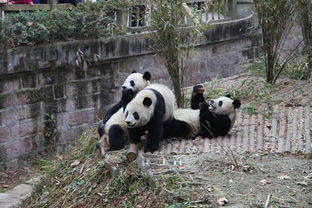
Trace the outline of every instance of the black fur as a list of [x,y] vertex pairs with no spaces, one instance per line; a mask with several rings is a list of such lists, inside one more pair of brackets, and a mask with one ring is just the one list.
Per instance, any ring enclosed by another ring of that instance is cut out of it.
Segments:
[[109,137],[109,141],[110,147],[108,151],[116,150],[120,150],[120,149],[124,148],[125,145],[127,141],[125,134],[125,133],[121,128],[120,126],[116,125],[112,125],[110,128],[108,133]]
[[[105,115],[104,120],[101,120],[98,125],[98,132],[100,139],[105,133],[105,123],[110,119],[112,115],[118,111],[121,107],[125,109],[127,105],[133,98],[135,96],[133,91],[130,89],[126,89],[122,91],[122,97],[120,102],[112,107]],[[123,148],[126,142],[125,132],[117,125],[114,125],[110,127],[108,134],[109,136],[110,150],[118,150]]]
[[150,72],[146,71],[143,75],[143,78],[146,80],[150,80],[151,79],[151,75]]
[[241,106],[241,102],[237,99],[234,99],[233,104],[235,109],[236,107],[236,109],[239,108]]
[[190,136],[191,131],[192,131],[190,126],[186,122],[179,120],[178,120],[173,117],[173,118],[170,123],[164,125],[164,137],[165,139],[177,137],[178,138],[186,138],[189,134]]
[[121,101],[123,109],[124,111],[126,107],[130,101],[134,98],[135,94],[132,90],[133,89],[124,89],[126,90],[122,90],[122,96]]
[[227,135],[231,127],[231,121],[228,116],[224,115],[210,113],[209,106],[207,103],[201,103],[200,106],[200,122],[201,130],[200,134],[201,136],[210,138]]
[[121,99],[120,101],[109,109],[104,116],[103,123],[104,121],[104,124],[110,119],[112,115],[116,113],[122,106],[123,108],[122,101]]
[[147,129],[148,132],[147,137],[147,141],[145,145],[144,152],[153,152],[159,149],[159,144],[164,135],[164,125],[162,120],[164,115],[165,115],[165,102],[163,96],[157,91],[153,89],[146,89],[148,90],[152,90],[156,96],[157,99],[156,104],[154,109],[154,113],[152,117],[146,125],[142,127],[129,128],[130,140],[131,143],[138,143],[141,141],[140,139],[143,134],[144,134]]
[[104,135],[105,131],[104,130],[104,124],[103,120],[100,120],[98,124],[98,133],[100,138]]
[[203,93],[199,92],[198,91],[199,88],[203,88],[203,86],[201,85],[195,85],[193,88],[191,100],[191,109],[195,109],[193,110],[199,109],[200,102],[201,103],[206,103],[205,99],[203,95]]

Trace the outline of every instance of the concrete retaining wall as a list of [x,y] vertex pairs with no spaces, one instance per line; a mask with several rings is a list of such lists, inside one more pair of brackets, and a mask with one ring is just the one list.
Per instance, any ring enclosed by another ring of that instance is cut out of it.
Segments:
[[[34,155],[52,150],[65,151],[73,139],[85,129],[96,123],[103,115],[110,105],[118,100],[120,95],[119,88],[126,76],[133,70],[141,72],[148,70],[152,73],[153,82],[158,82],[170,85],[171,83],[165,68],[161,59],[153,54],[149,47],[149,41],[143,34],[120,37],[107,41],[94,40],[52,44],[52,45],[32,47],[23,47],[12,49],[0,49],[0,169],[6,169],[15,168],[22,164]],[[200,41],[192,54],[193,58],[188,67],[186,86],[210,80],[217,77],[225,77],[237,74],[246,61],[253,58],[258,54],[260,41],[258,35],[250,35],[253,18],[249,17],[245,19],[215,24],[213,28],[204,34],[208,39]]]

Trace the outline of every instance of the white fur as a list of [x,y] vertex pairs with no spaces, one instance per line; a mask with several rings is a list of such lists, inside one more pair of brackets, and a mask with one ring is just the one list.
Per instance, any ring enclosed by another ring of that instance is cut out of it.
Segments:
[[173,115],[176,120],[178,120],[186,122],[191,128],[191,132],[189,136],[194,136],[198,134],[200,130],[200,116],[199,118],[200,111],[199,109],[195,110],[191,109],[184,109],[180,108],[175,110]]
[[126,122],[125,124],[123,113],[123,108],[120,108],[116,113],[112,115],[110,119],[106,122],[104,127],[105,131],[105,134],[108,134],[110,127],[114,125],[119,125],[126,134],[126,136],[128,132]]
[[[122,86],[128,89],[133,89],[131,90],[135,93],[149,85],[150,85],[150,82],[147,80],[143,78],[143,74],[139,73],[131,73],[126,79]],[[130,83],[132,81],[134,81],[135,85],[133,88]]]
[[[147,87],[140,91],[139,92],[135,97],[127,106],[125,110],[124,115],[125,120],[128,124],[128,128],[134,127],[138,127],[146,125],[150,120],[154,113],[155,106],[157,101],[157,97],[151,89],[153,89],[157,91],[163,96],[165,103],[165,114],[163,117],[163,121],[165,121],[171,118],[172,118],[172,116],[175,104],[175,98],[173,93],[169,88],[164,85],[158,84],[151,84],[151,85]],[[143,101],[146,97],[150,98],[152,100],[152,104],[149,106],[145,106],[143,105]],[[139,120],[136,120],[133,115],[136,111],[137,112],[139,116]]]
[[[235,121],[236,113],[236,108],[235,110],[233,103],[235,101],[230,98],[222,96],[216,99],[211,99],[209,102],[209,110],[213,113],[217,114],[226,115],[228,116],[231,122],[231,129],[233,126]],[[222,106],[220,106],[218,105],[219,101],[221,101],[223,102]]]

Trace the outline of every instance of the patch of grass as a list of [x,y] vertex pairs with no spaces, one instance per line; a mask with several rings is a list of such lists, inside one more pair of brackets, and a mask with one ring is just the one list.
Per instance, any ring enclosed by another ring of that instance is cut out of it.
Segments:
[[258,59],[256,60],[251,62],[247,65],[248,66],[241,71],[246,72],[248,72],[253,75],[256,76],[262,77],[266,77],[266,73],[265,64],[263,59]]
[[55,169],[52,162],[51,161],[40,158],[36,158],[34,162],[35,164],[39,166],[42,171],[43,169],[43,172],[49,174],[53,173]]
[[257,109],[255,105],[251,103],[247,104],[243,104],[241,108],[241,111],[246,114],[251,115],[253,115],[257,113]]
[[312,69],[309,69],[308,60],[306,55],[300,55],[291,61],[287,64],[285,69],[282,73],[282,74],[280,75],[285,76],[291,79],[300,80],[312,80]]

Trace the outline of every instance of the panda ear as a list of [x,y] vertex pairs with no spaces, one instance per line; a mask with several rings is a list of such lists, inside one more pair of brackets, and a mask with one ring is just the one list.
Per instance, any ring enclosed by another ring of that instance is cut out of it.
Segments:
[[241,102],[237,99],[234,99],[233,103],[234,107],[235,108],[239,108],[241,106]]
[[138,73],[136,72],[138,71],[134,70],[130,73]]
[[152,101],[149,97],[145,97],[143,101],[143,105],[149,107],[152,103]]
[[146,71],[143,75],[143,79],[148,80],[152,79],[151,78],[151,76],[150,72]]
[[225,95],[225,97],[231,98],[231,96],[232,95],[229,94]]

